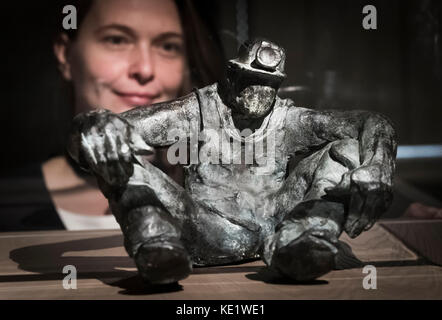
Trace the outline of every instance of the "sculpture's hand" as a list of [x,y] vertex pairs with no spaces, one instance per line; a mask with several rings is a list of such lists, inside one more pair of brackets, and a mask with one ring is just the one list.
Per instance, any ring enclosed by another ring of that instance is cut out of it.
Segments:
[[127,183],[133,172],[133,159],[132,157],[134,153],[143,154],[152,153],[153,149],[146,144],[141,137],[127,121],[121,117],[107,110],[101,109],[87,113],[83,120],[80,133],[80,151],[82,158],[93,172],[103,178],[105,182],[112,186],[121,186]]
[[354,238],[359,235],[362,231],[370,229],[383,212],[387,209],[392,200],[391,171],[379,165],[366,165],[350,171],[344,174],[341,181],[336,187],[325,190],[327,195],[343,199],[346,201],[348,208],[348,215],[345,222],[344,229],[350,237]]

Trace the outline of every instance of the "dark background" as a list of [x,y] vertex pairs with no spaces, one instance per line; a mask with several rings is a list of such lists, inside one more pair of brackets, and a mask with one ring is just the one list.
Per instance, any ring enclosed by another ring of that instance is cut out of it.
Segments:
[[[274,0],[224,1],[208,1],[200,5],[217,27],[228,59],[234,57],[238,44],[238,23],[248,26],[248,37],[265,37],[283,46],[287,51],[286,72],[288,76],[284,86],[303,86],[304,90],[290,95],[297,105],[320,109],[334,108],[347,109],[363,109],[381,112],[389,117],[396,127],[400,144],[442,144],[442,1],[404,0],[365,1],[357,0],[321,0],[283,1]],[[22,166],[29,162],[39,162],[62,152],[72,113],[66,89],[58,73],[52,51],[52,39],[61,9],[60,2],[48,1],[3,1],[1,23],[2,43],[1,50],[2,72],[1,99],[2,103],[1,118],[2,141],[0,170],[5,171]],[[398,161],[398,173],[405,179],[434,197],[442,200],[441,159]],[[362,8],[369,3],[377,8],[378,30],[363,30],[362,25],[363,16]],[[247,8],[241,11],[238,7],[245,4]]]

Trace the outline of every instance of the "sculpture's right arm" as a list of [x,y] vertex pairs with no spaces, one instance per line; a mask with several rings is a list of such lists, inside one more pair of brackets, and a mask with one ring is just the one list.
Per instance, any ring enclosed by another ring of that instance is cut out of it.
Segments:
[[184,97],[171,101],[143,107],[138,107],[120,114],[116,114],[104,109],[100,109],[80,114],[74,118],[67,148],[70,155],[78,162],[80,166],[101,176],[111,185],[123,185],[133,173],[132,153],[140,153],[145,154],[153,151],[152,147],[171,145],[176,141],[176,137],[188,137],[192,128],[199,125],[199,105],[195,92]]

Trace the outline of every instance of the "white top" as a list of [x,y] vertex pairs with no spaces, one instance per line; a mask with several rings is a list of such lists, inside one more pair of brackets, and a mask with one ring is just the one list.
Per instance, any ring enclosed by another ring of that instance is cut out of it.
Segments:
[[120,227],[113,215],[95,216],[86,215],[82,214],[74,213],[68,211],[60,208],[56,208],[60,218],[62,222],[67,230],[86,230],[109,229],[120,229]]

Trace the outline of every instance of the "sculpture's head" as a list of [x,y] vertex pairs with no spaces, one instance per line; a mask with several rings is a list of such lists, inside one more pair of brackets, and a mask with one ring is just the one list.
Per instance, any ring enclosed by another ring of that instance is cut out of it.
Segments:
[[227,69],[227,81],[224,89],[229,102],[236,111],[252,118],[259,118],[264,116],[272,109],[279,87],[286,76],[284,72],[285,54],[284,49],[275,44],[265,40],[257,39],[250,43],[244,44],[239,51],[238,58],[229,61]]

